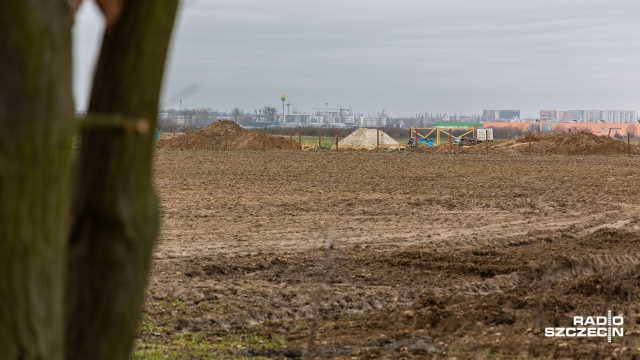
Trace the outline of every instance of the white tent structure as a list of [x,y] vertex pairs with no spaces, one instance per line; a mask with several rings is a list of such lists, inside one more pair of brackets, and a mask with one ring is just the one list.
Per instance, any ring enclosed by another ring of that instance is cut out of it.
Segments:
[[[374,150],[378,148],[383,149],[399,149],[399,143],[392,138],[383,131],[377,129],[359,128],[345,138],[338,142],[338,149],[359,149]],[[333,147],[335,150],[335,145]]]

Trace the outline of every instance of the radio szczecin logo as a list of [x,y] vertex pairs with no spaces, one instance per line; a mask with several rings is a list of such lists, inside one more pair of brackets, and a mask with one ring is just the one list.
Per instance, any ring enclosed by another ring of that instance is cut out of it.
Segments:
[[612,311],[608,310],[607,316],[573,316],[573,327],[549,327],[545,328],[545,337],[606,337],[609,343],[612,341],[612,337],[616,336],[620,337],[624,337],[624,327],[623,329],[624,320],[622,316],[612,316]]

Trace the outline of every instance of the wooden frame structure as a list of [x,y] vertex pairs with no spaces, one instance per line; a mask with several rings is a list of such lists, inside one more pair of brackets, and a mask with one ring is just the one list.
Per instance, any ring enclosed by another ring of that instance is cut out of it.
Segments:
[[[441,144],[442,135],[446,135],[447,139],[447,142],[452,142],[454,137],[453,135],[453,131],[458,130],[466,131],[457,137],[463,137],[472,133],[473,139],[476,139],[476,127],[454,127],[447,129],[439,127],[429,128],[415,128],[411,127],[409,132],[410,138],[415,137],[416,139],[416,144],[419,139],[425,139],[432,135],[435,131],[436,135],[435,147]],[[425,133],[426,130],[426,135],[421,134]]]

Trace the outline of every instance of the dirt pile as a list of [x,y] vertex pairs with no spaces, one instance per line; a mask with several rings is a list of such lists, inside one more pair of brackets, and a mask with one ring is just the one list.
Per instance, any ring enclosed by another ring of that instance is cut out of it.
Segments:
[[[600,136],[587,132],[579,132],[577,133],[554,133],[535,135],[531,136],[532,151],[540,153],[571,155],[608,155],[625,154],[629,151],[628,146],[625,142],[605,136]],[[524,135],[517,138],[496,144],[498,149],[502,147],[506,149],[516,150],[519,152],[529,152],[529,135]],[[631,146],[631,152],[636,154],[640,153],[637,146]]]
[[236,150],[245,149],[256,150],[267,149],[271,150],[276,149],[298,149],[299,145],[295,142],[279,136],[265,135],[257,131],[247,131],[233,121],[224,120],[215,122],[200,130],[191,131],[187,134],[167,139],[162,138],[158,140],[157,147],[164,148],[199,149],[224,150]]
[[[373,150],[379,147],[386,149],[397,149],[399,146],[398,142],[396,141],[383,131],[378,131],[377,129],[359,128],[338,143],[340,149],[360,149]],[[379,135],[379,141],[378,138],[378,133]],[[333,147],[335,150],[335,145]]]
[[[546,154],[567,155],[625,155],[630,151],[626,141],[622,141],[606,136],[600,136],[587,132],[567,133],[550,133],[534,135],[531,136],[531,149],[529,146],[529,135],[525,135],[514,139],[501,140],[489,143],[488,148],[486,143],[482,143],[474,146],[467,146],[461,147],[454,144],[451,148],[448,142],[444,142],[440,145],[432,148],[422,148],[423,151],[443,153],[453,152],[458,153],[484,153],[488,151],[492,153],[518,154],[523,153]],[[640,154],[640,148],[636,145],[631,145],[631,154]]]

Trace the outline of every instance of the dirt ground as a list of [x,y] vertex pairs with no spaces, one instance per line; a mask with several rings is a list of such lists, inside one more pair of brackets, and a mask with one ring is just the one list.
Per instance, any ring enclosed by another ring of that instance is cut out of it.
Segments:
[[[640,345],[636,314],[640,313],[640,206],[638,157],[613,156],[501,155],[362,152],[212,151],[159,149],[156,161],[156,184],[160,199],[162,228],[154,260],[136,354],[140,358],[286,358],[307,357],[353,359],[384,358],[447,359],[578,358],[583,359],[640,358]],[[559,338],[545,337],[545,327],[571,327],[573,315],[602,316],[609,310],[624,317],[624,338]]]

